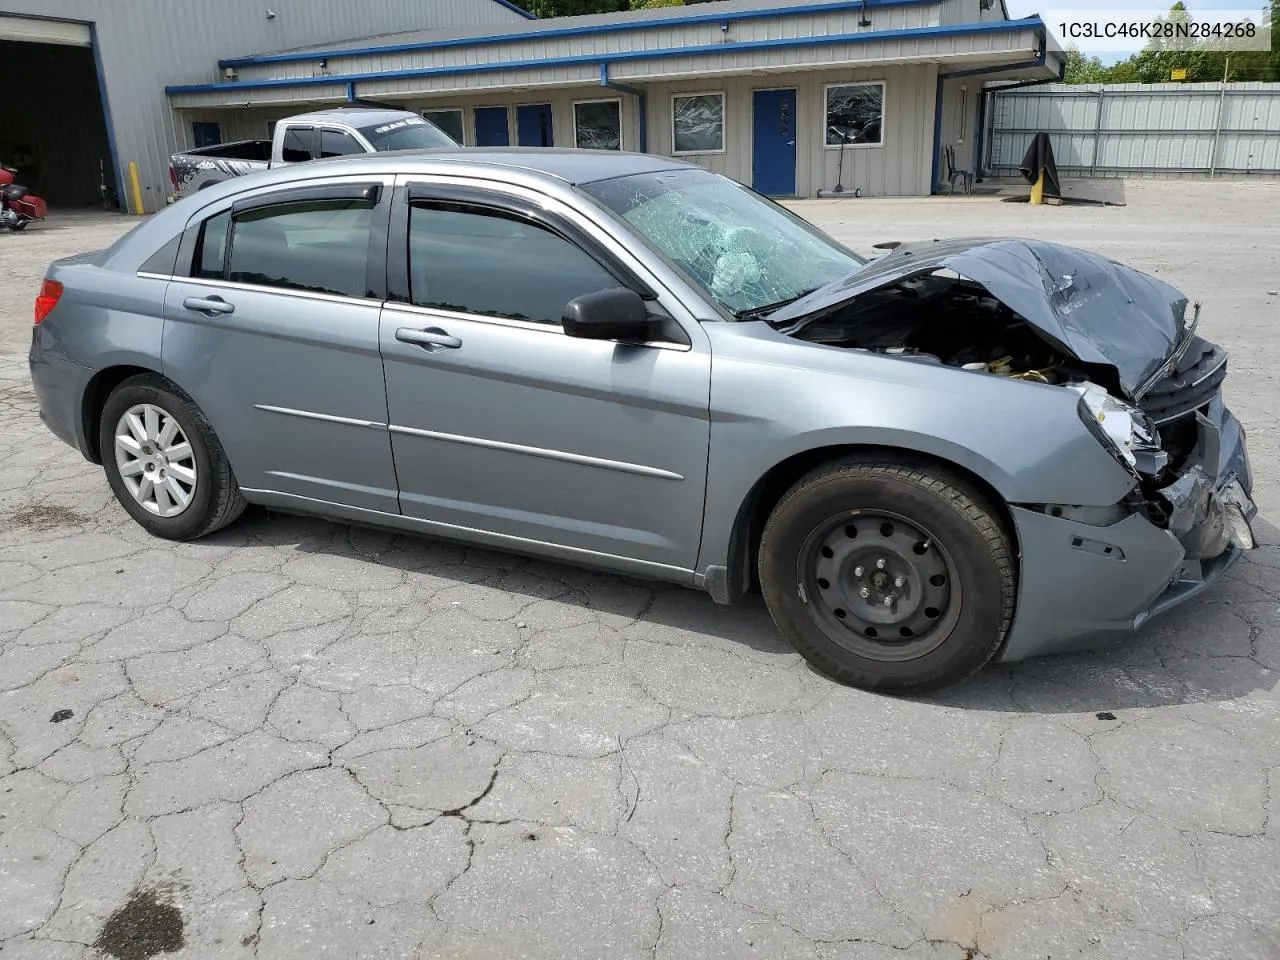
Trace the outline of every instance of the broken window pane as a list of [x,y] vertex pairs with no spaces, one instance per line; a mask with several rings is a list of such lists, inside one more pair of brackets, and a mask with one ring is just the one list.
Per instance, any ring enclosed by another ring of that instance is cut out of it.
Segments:
[[575,143],[578,148],[621,151],[621,102],[616,100],[576,102],[574,106],[575,126]]
[[688,96],[677,96],[673,98],[673,140],[675,153],[718,152],[724,150],[724,96],[718,93]]
[[825,142],[829,147],[844,144],[881,144],[883,140],[882,126],[884,103],[884,85],[879,83],[828,86],[826,90],[826,119],[824,127],[826,134]]
[[585,185],[581,188],[621,218],[650,245],[676,265],[727,310],[741,316],[786,303],[855,272],[864,262],[793,214],[728,179],[700,170],[678,170],[616,178]]

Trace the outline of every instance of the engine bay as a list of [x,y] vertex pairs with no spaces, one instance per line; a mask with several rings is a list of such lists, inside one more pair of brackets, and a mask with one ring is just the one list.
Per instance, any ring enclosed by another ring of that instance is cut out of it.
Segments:
[[1099,384],[1111,393],[1119,390],[1114,374],[1105,368],[1082,363],[1049,343],[1016,313],[976,283],[938,272],[906,279],[872,291],[830,313],[803,324],[792,334],[803,340],[845,348],[863,350],[1045,384],[1064,384],[1087,381]]

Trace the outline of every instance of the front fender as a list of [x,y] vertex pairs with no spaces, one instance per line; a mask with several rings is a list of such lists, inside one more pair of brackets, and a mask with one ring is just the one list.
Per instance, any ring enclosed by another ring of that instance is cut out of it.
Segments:
[[1078,394],[1061,388],[962,371],[954,368],[797,341],[777,333],[763,323],[706,325],[713,351],[708,489],[699,570],[727,565],[738,513],[758,482],[778,466],[799,455],[832,448],[864,446],[904,450],[954,464],[984,480],[1006,503],[1052,503],[1105,506],[1121,501],[1135,481],[1094,438],[1078,416]]

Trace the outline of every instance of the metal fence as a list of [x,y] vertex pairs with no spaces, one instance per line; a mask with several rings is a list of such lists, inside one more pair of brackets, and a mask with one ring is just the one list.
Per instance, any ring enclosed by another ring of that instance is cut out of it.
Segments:
[[1280,83],[1170,84],[1069,85],[1055,84],[991,93],[989,149],[983,167],[993,176],[1014,176],[1034,133],[1049,133],[1060,172],[1065,176],[1086,177],[1128,176],[1235,177],[1280,174]]

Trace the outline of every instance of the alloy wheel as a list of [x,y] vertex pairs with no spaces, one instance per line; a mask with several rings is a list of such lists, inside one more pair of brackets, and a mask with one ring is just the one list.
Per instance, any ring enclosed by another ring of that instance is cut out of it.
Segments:
[[137,502],[150,513],[163,518],[175,517],[185,511],[192,501],[198,481],[197,469],[191,444],[174,415],[154,404],[144,403],[129,408],[118,421],[114,432],[116,464],[125,486]]

